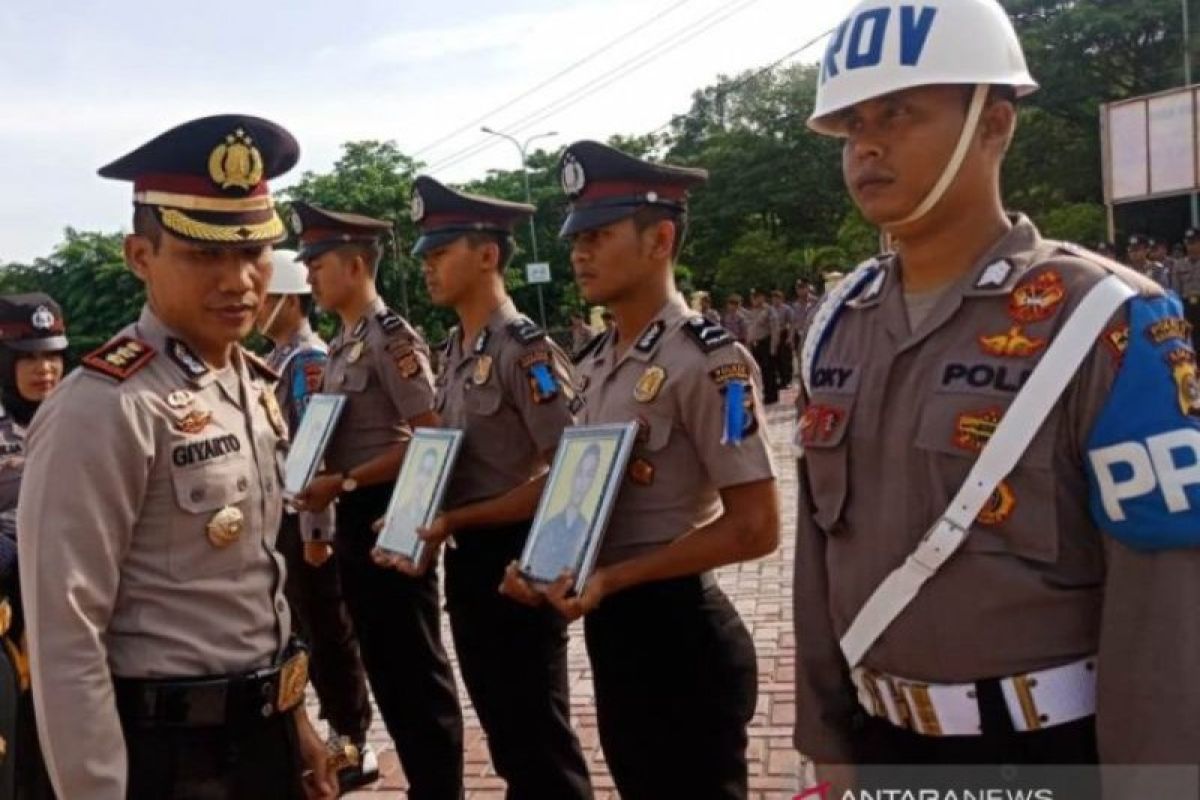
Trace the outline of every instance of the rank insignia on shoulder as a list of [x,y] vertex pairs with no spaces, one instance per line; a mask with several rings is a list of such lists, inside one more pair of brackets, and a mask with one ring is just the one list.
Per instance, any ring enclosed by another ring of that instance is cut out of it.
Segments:
[[256,354],[243,348],[242,353],[247,363],[251,369],[257,376],[271,382],[279,381],[280,374]]
[[1009,314],[1016,322],[1029,323],[1043,321],[1053,316],[1066,299],[1066,291],[1064,283],[1060,275],[1052,270],[1046,270],[1018,285],[1011,294],[1009,305]]
[[1170,351],[1167,356],[1167,361],[1171,369],[1173,378],[1176,384],[1178,400],[1181,412],[1186,416],[1200,417],[1200,378],[1198,374],[1196,356],[1189,348],[1180,347]]
[[277,399],[273,391],[266,390],[261,393],[261,402],[271,425],[277,436],[286,437],[287,431],[286,423]]
[[404,328],[404,319],[390,309],[386,309],[375,316],[386,333],[391,334]]
[[661,366],[653,365],[645,370],[635,386],[634,393],[634,399],[640,403],[648,403],[653,401],[660,392],[667,379],[667,373]]
[[683,328],[700,348],[704,353],[710,353],[735,341],[731,333],[724,328],[700,316],[696,316],[688,319],[684,324]]
[[81,364],[86,368],[105,375],[120,381],[124,381],[148,364],[156,356],[156,351],[148,344],[129,336],[116,339],[108,343],[84,357]]
[[196,355],[189,346],[179,339],[168,338],[166,348],[168,357],[178,366],[182,369],[185,374],[194,379],[198,379],[208,374],[210,370],[200,357]]
[[551,366],[548,356],[545,360],[536,361],[528,367],[528,377],[533,400],[538,404],[549,402],[558,396],[560,388]]
[[1043,350],[1048,343],[1047,339],[1025,335],[1020,325],[1015,325],[1006,333],[988,336],[984,335],[979,336],[978,340],[982,349],[986,354],[999,357],[1022,358],[1034,356]]
[[1016,505],[1016,497],[1013,491],[1006,481],[1001,481],[975,520],[978,524],[986,526],[995,526],[1003,523],[1011,517]]
[[537,324],[527,318],[519,318],[509,323],[506,328],[510,335],[520,343],[526,345],[531,344],[544,338],[546,334]]
[[656,321],[648,328],[635,345],[635,349],[643,353],[648,353],[652,351],[662,336],[666,328],[666,324],[661,320]]
[[1178,340],[1190,344],[1192,340],[1192,325],[1180,317],[1166,317],[1147,327],[1146,334],[1154,344],[1160,345],[1173,340]]

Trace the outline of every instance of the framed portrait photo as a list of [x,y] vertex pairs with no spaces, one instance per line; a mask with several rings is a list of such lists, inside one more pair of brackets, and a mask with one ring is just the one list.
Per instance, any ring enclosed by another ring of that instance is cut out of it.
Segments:
[[417,428],[409,445],[384,518],[384,526],[377,540],[377,547],[389,554],[403,556],[418,565],[425,554],[425,544],[417,534],[417,529],[429,525],[440,509],[447,483],[462,444],[463,434],[461,430],[447,429]]
[[297,431],[293,438],[285,464],[284,496],[293,497],[306,488],[320,467],[324,454],[344,407],[346,400],[343,395],[315,394],[310,398]]
[[615,500],[626,471],[637,432],[637,422],[623,424],[573,427],[564,431],[519,565],[522,574],[536,584],[544,585],[556,581],[566,569],[576,575],[575,592],[580,592],[592,571]]

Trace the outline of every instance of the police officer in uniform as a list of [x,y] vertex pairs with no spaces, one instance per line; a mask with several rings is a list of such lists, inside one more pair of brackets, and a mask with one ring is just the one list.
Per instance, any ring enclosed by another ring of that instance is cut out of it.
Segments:
[[777,363],[777,352],[780,341],[780,323],[776,312],[767,301],[765,293],[757,289],[751,289],[751,301],[746,328],[747,346],[757,363],[764,380],[764,404],[771,405],[778,401],[779,385]]
[[1193,349],[1200,348],[1200,230],[1190,228],[1184,233],[1185,256],[1173,262],[1176,282],[1175,288],[1184,304],[1185,315],[1192,328]]
[[38,743],[29,678],[17,569],[17,500],[24,469],[26,432],[35,412],[61,381],[64,373],[64,354],[68,344],[62,310],[52,298],[42,292],[0,296],[0,446],[0,665],[0,787],[0,798],[21,797],[31,800],[54,797]]
[[[688,191],[706,180],[705,171],[644,162],[594,141],[568,146],[560,166],[562,184],[573,205],[561,233],[571,241],[574,273],[586,301],[611,307],[617,324],[578,363],[585,402],[580,424],[639,422],[640,434],[618,494],[595,571],[578,597],[567,595],[575,577],[565,574],[544,595],[569,620],[584,616],[586,642],[593,670],[600,740],[618,791],[625,800],[675,797],[742,798],[747,797],[747,726],[753,714],[758,687],[754,646],[735,609],[718,586],[710,570],[770,554],[778,542],[778,498],[764,430],[758,375],[750,355],[724,330],[691,311],[673,286],[672,269],[685,233]],[[505,591],[532,603],[538,598],[513,567],[506,574]]]
[[786,388],[791,384],[793,377],[793,351],[792,347],[793,335],[796,328],[796,319],[794,309],[786,303],[782,290],[773,290],[771,294],[771,306],[778,320],[779,334],[775,357],[775,362],[778,375],[778,383],[780,388]]
[[[938,0],[916,15],[908,4],[867,0],[854,9],[830,42],[811,128],[844,139],[843,168],[848,189],[865,218],[891,235],[899,248],[856,269],[818,308],[808,332],[798,434],[802,447],[796,559],[797,748],[818,762],[818,775],[844,787],[855,779],[850,764],[1090,764],[1195,764],[1200,758],[1200,697],[1193,680],[1200,658],[1200,510],[1190,477],[1173,472],[1200,454],[1200,393],[1195,358],[1178,303],[1143,276],[1077,246],[1043,240],[1027,217],[1005,215],[999,173],[1016,121],[1015,100],[1036,90],[1011,24],[997,0]],[[971,785],[991,789],[1018,773],[992,768]],[[888,26],[869,57],[862,32],[871,20]],[[1148,447],[1160,452],[1159,436],[1180,450],[1152,467]],[[1063,327],[1080,323],[1096,332],[1060,337]],[[1060,374],[1066,393],[1039,391]],[[1062,356],[1063,348],[1078,347],[1079,370]],[[1095,790],[1072,786],[1063,796],[1096,797]],[[1143,786],[1137,796],[1186,796]]]
[[1166,289],[1175,289],[1172,272],[1168,265],[1153,259],[1150,254],[1154,244],[1154,240],[1142,234],[1135,234],[1129,237],[1127,252],[1130,268],[1146,276]]
[[438,425],[427,345],[402,317],[388,309],[376,291],[375,278],[381,256],[380,236],[391,229],[390,223],[355,214],[330,211],[305,203],[293,204],[293,222],[303,244],[298,257],[307,267],[316,303],[341,317],[342,327],[331,345],[321,391],[345,395],[347,404],[325,454],[325,469],[297,498],[298,509],[321,513],[337,498],[335,559],[375,700],[399,755],[413,800],[455,800],[462,795],[462,719],[450,664],[441,641],[437,571],[434,567],[418,577],[379,569],[370,559],[376,536],[371,526],[384,515],[413,427]]
[[[332,505],[322,514],[285,510],[277,546],[287,561],[288,573],[285,589],[299,635],[310,644],[312,682],[320,702],[321,716],[329,721],[332,732],[326,743],[330,753],[338,759],[338,779],[342,792],[373,781],[378,777],[377,757],[365,740],[372,716],[365,674],[335,565],[331,563],[334,514]],[[272,255],[273,271],[267,297],[256,326],[275,345],[265,361],[280,377],[275,391],[290,433],[293,437],[312,394],[319,391],[329,349],[308,323],[313,304],[305,266],[295,261],[295,250],[275,250]]]
[[288,170],[299,157],[294,137],[273,122],[241,114],[196,119],[168,131],[100,170],[101,176],[134,182],[133,232],[124,242],[126,262],[146,286],[147,302],[139,320],[85,359],[39,410],[29,430],[26,468],[18,506],[19,553],[39,733],[57,796],[98,800],[173,798],[334,797],[325,750],[303,711],[308,656],[292,644],[282,561],[274,547],[280,521],[286,428],[273,392],[274,373],[237,345],[252,329],[271,275],[270,245],[285,236],[265,181]]
[[[411,215],[422,233],[412,252],[422,258],[426,284],[434,304],[453,307],[460,323],[449,336],[437,385],[437,409],[444,425],[464,431],[464,441],[444,499],[444,511],[422,535],[435,548],[453,535],[456,545],[445,554],[447,607],[463,679],[483,727],[496,771],[508,784],[507,797],[517,800],[591,798],[587,766],[570,723],[566,622],[550,608],[528,608],[498,594],[506,566],[521,555],[560,433],[574,422],[572,408],[578,401],[571,384],[568,358],[537,325],[519,313],[504,288],[504,272],[514,252],[513,228],[531,218],[534,207],[459,193],[424,175],[415,180]],[[401,564],[410,571],[420,565]]]

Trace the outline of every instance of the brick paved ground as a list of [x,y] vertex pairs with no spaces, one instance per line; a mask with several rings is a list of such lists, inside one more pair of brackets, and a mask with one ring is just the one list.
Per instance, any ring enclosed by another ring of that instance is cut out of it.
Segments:
[[[759,702],[750,732],[751,789],[754,800],[789,798],[797,791],[799,760],[790,743],[794,693],[794,650],[791,623],[791,575],[795,506],[795,476],[790,455],[793,392],[785,392],[779,405],[768,412],[779,472],[784,511],[782,544],[777,553],[767,559],[722,570],[719,575],[721,585],[737,605],[756,642],[759,664]],[[573,719],[589,761],[598,800],[618,800],[598,743],[590,673],[583,644],[581,624],[572,627],[570,662]],[[490,764],[484,738],[461,683],[459,689],[467,724],[465,757],[469,800],[502,800],[504,785]],[[348,795],[362,800],[380,800],[405,797],[405,779],[378,714],[368,738],[380,754],[382,779],[368,790]],[[315,719],[316,709],[310,691],[310,712]],[[444,640],[451,646],[448,630]]]

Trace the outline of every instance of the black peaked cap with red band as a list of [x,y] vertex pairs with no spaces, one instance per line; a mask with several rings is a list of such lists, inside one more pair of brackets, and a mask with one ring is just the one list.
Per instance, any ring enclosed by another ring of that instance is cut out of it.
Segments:
[[276,243],[286,237],[286,230],[275,209],[266,181],[290,170],[299,159],[299,145],[293,136],[278,124],[250,115],[226,114],[192,120],[171,129],[98,170],[101,177],[130,181],[134,184],[134,204],[151,208],[164,229],[181,239],[210,246],[250,246]]
[[21,352],[58,352],[67,349],[68,340],[65,334],[65,323],[61,307],[46,293],[33,293],[0,295],[0,344]]
[[528,220],[535,212],[534,206],[459,192],[450,188],[427,176],[419,176],[415,182],[412,196],[411,217],[422,233],[411,252],[416,257],[471,233],[488,233],[501,237],[511,237],[516,226]]
[[296,261],[308,262],[331,250],[350,244],[369,244],[377,242],[384,234],[392,229],[392,222],[354,213],[333,211],[300,201],[292,204],[291,222],[293,230],[299,237],[300,247]]
[[647,162],[595,141],[581,141],[568,146],[559,164],[560,183],[571,204],[560,235],[565,238],[580,232],[605,226],[633,215],[647,206],[661,207],[681,213],[686,210],[689,191],[707,181],[707,170]]

